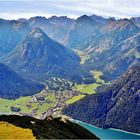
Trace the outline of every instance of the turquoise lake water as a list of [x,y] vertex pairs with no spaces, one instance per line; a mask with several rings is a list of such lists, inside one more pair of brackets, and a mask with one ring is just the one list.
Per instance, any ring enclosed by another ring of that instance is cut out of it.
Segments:
[[109,140],[116,139],[121,140],[126,139],[126,140],[130,139],[128,140],[133,139],[140,139],[140,135],[132,133],[127,132],[114,129],[103,129],[95,127],[89,124],[78,121],[79,122],[75,122],[84,127],[93,133],[102,140],[108,139]]

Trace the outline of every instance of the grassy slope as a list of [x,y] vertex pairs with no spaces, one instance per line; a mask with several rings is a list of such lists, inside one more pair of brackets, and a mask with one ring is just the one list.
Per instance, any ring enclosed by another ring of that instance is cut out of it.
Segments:
[[106,82],[104,80],[99,77],[103,75],[104,74],[100,71],[93,70],[95,71],[91,71],[91,72],[93,75],[96,81],[96,83],[104,84]]
[[125,57],[135,56],[138,60],[140,57],[140,55],[136,48],[131,49],[127,54],[126,52]]
[[78,50],[74,50],[80,57],[81,58],[81,62],[79,63],[84,64],[85,64],[85,62],[91,57],[88,55],[83,53],[82,51]]
[[33,136],[32,130],[28,129],[25,129],[18,127],[15,126],[6,122],[0,122],[0,139],[32,139],[32,140],[36,138]]

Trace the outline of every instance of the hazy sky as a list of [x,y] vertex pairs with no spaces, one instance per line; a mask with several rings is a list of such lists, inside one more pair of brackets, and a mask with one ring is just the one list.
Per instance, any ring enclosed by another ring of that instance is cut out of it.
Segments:
[[0,18],[12,19],[25,18],[29,18],[35,16],[44,16],[49,17],[53,15],[63,16],[67,16],[75,18],[82,15],[86,14],[88,15],[95,14],[110,17],[122,18],[136,16],[134,17],[140,16],[140,0],[0,0]]

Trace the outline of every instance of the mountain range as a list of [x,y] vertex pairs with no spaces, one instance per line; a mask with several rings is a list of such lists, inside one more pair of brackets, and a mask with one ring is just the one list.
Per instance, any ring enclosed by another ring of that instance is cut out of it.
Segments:
[[39,28],[35,28],[30,31],[16,47],[9,54],[2,58],[1,62],[11,67],[17,71],[20,71],[20,73],[27,73],[28,75],[32,75],[33,79],[36,77],[37,79],[44,80],[50,77],[55,76],[63,78],[69,79],[73,78],[74,75],[79,75],[83,73],[86,73],[86,69],[84,72],[84,68],[80,65],[80,58],[76,53],[65,47],[59,43],[51,39]]
[[[30,96],[26,105],[26,99],[25,97],[24,111],[28,110],[29,115],[34,114],[38,116],[41,111],[43,116],[51,114],[59,115],[63,113],[75,119],[92,124],[98,127],[107,128],[115,128],[133,132],[140,133],[139,109],[140,105],[140,96],[139,98],[140,87],[140,18],[123,19],[105,18],[95,15],[88,16],[84,15],[74,20],[64,16],[59,17],[55,16],[48,18],[38,16],[28,19],[8,20],[0,19],[0,95],[1,101],[7,99],[16,101],[16,99],[25,96]],[[0,116],[1,120],[10,122],[15,125],[25,127],[29,126],[38,138],[51,138],[44,136],[44,127],[50,130],[46,133],[50,136],[52,135],[56,138],[78,138],[85,137],[91,138],[95,137],[91,133],[80,127],[74,125],[70,122],[61,124],[63,127],[60,127],[61,123],[60,118],[48,123],[46,120],[38,120],[33,118],[14,116]],[[20,107],[21,104],[15,103],[17,104],[10,104],[9,107]],[[20,120],[12,122],[12,118],[16,120],[17,118]],[[30,121],[33,121],[38,124],[33,125]],[[22,124],[22,119],[28,121]],[[51,124],[55,127],[46,127]],[[66,130],[66,133],[58,129]],[[59,89],[57,90],[50,90],[52,89]]]
[[[60,43],[67,48],[74,49],[82,50],[84,54],[90,56],[85,62],[84,67],[88,70],[96,69],[97,70],[101,70],[104,74],[104,79],[109,80],[115,79],[126,71],[130,67],[134,65],[139,62],[139,52],[138,45],[140,40],[138,38],[140,31],[139,18],[124,19],[120,19],[116,20],[115,18],[104,18],[100,16],[94,15],[88,16],[84,15],[76,19],[71,19],[64,16],[60,17],[54,16],[50,18],[40,17],[33,17],[28,20],[26,19],[20,19],[16,21],[14,20],[10,21],[1,19],[0,22],[1,27],[0,30],[1,34],[0,41],[1,42],[0,49],[1,52],[0,55],[2,58],[8,55],[18,46],[22,44],[23,40],[25,41],[29,41],[27,38],[32,29],[39,28],[50,38],[55,41]],[[126,46],[127,39],[133,45]],[[61,69],[59,73],[62,73]]]

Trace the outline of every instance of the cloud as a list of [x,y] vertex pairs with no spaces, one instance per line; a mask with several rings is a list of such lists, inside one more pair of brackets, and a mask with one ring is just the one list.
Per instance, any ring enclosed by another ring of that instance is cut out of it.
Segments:
[[4,18],[15,19],[22,17],[28,18],[33,16],[37,16],[37,15],[49,17],[49,16],[56,15],[60,16],[61,15],[72,17],[77,17],[85,14],[89,15],[94,14],[101,15],[107,17],[128,18],[138,16],[140,16],[140,4],[139,0],[91,0],[39,0],[12,0],[8,0],[2,1],[0,0],[0,17]]

